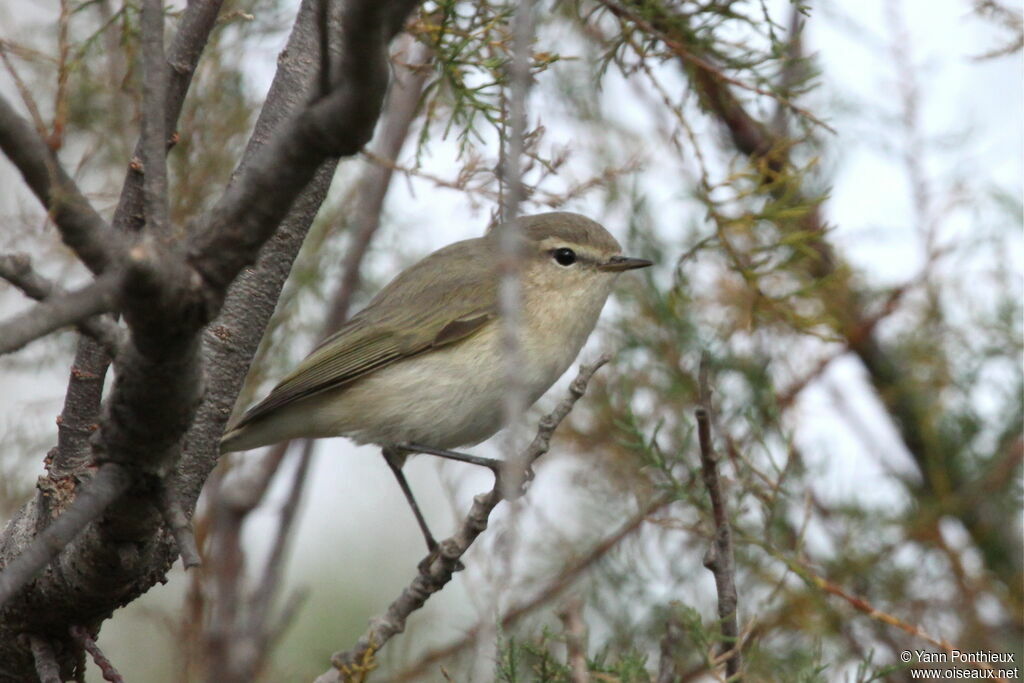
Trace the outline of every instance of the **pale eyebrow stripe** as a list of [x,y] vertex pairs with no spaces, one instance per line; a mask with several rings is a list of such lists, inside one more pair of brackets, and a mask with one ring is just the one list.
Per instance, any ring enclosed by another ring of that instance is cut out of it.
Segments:
[[539,242],[540,248],[544,251],[549,252],[559,248],[566,247],[571,249],[576,253],[579,260],[594,262],[602,260],[601,255],[587,248],[558,237],[549,237]]

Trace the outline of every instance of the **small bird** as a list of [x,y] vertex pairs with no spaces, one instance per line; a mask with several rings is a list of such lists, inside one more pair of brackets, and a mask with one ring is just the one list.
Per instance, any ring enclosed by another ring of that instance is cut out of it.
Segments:
[[[400,469],[409,453],[429,453],[489,467],[498,475],[500,462],[449,450],[478,444],[500,430],[507,387],[498,299],[499,286],[500,230],[492,229],[483,237],[457,242],[434,252],[401,273],[334,334],[326,339],[261,401],[228,427],[221,441],[221,452],[247,450],[291,439],[345,436],[358,443],[378,444],[411,505],[431,551],[437,548]],[[518,218],[513,226],[521,240],[520,379],[527,405],[532,405],[570,366],[594,328],[619,273],[652,265],[651,261],[623,256],[615,238],[599,223],[574,213],[553,212]]]

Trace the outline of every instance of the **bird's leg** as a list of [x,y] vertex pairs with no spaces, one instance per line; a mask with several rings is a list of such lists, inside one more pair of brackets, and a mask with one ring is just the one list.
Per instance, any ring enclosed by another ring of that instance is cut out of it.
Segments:
[[383,452],[385,459],[396,478],[417,520],[426,542],[428,550],[432,555],[437,549],[438,545],[427,525],[424,517],[414,497],[410,487],[402,471],[402,465],[404,458],[404,454],[396,449],[385,448]]
[[[485,467],[491,470],[495,477],[496,485],[500,485],[502,475],[505,465],[503,461],[444,449],[440,449],[414,443],[406,443],[396,447],[402,451],[413,453],[422,453]],[[521,493],[525,492],[525,487],[535,477],[532,467],[527,466],[523,476]]]

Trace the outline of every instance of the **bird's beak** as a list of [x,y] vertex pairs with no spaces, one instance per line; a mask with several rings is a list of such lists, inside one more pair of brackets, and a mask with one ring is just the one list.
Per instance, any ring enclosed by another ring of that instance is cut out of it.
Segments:
[[608,261],[597,266],[598,270],[609,272],[618,272],[635,269],[648,267],[654,264],[649,260],[616,255],[611,257]]

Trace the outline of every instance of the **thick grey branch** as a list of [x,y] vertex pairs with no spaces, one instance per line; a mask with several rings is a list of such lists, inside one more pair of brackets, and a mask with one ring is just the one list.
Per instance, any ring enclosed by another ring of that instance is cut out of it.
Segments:
[[[155,498],[161,480],[175,467],[182,506],[191,510],[200,485],[216,459],[217,439],[229,403],[238,388],[269,308],[329,183],[334,164],[324,159],[358,150],[372,131],[386,83],[386,67],[366,68],[377,56],[367,52],[368,45],[385,50],[387,39],[398,30],[413,4],[407,0],[393,3],[355,2],[340,51],[343,56],[333,91],[281,126],[259,129],[221,206],[200,223],[200,237],[215,235],[212,250],[190,249],[194,263],[204,266],[202,278],[162,245],[145,242],[135,245],[124,257],[122,309],[133,337],[116,359],[117,371],[97,442],[100,480],[112,471],[124,473],[126,481],[113,492],[87,483],[51,527],[73,533],[38,532],[47,520],[39,516],[40,505],[25,506],[0,540],[0,552],[7,565],[1,575],[9,594],[55,557],[44,584],[4,605],[0,631],[10,633],[9,624],[59,619],[82,624],[82,616],[108,614],[113,607],[133,599],[162,577],[174,556],[171,534],[158,533],[164,526]],[[182,436],[190,426],[202,393],[198,332],[223,300],[226,287],[256,254],[287,214],[288,218],[262,262],[269,281],[247,282],[236,288],[238,308],[206,334],[208,366],[216,391],[186,445],[187,457],[182,458]],[[142,180],[130,173],[114,225],[131,225],[142,211],[132,186]],[[304,91],[291,86],[269,96],[261,120],[275,120]],[[21,659],[6,671],[25,671],[27,653],[0,637],[0,653]],[[280,60],[308,74],[312,51],[301,51]],[[234,341],[223,333],[245,319],[241,327],[255,334]],[[215,5],[192,2],[185,14]],[[302,39],[305,2],[295,29]],[[167,99],[168,112],[175,106],[173,85]],[[209,288],[198,307],[196,293]],[[104,507],[101,523],[89,524]]]
[[36,672],[41,683],[62,683],[59,666],[51,643],[41,636],[31,635],[29,639],[30,646],[35,664]]
[[166,119],[167,71],[164,56],[164,29],[163,0],[143,0],[141,18],[143,65],[143,108],[142,133],[144,188],[146,220],[151,232],[165,236],[168,229],[167,182],[166,154],[167,148]]
[[5,98],[0,97],[0,147],[21,173],[30,188],[50,214],[58,228],[64,241],[93,273],[99,273],[118,260],[124,248],[124,240],[113,231],[93,208],[30,123],[17,114]]
[[[408,617],[423,606],[430,596],[440,591],[450,580],[460,564],[460,560],[480,534],[486,529],[491,512],[504,499],[503,486],[499,479],[490,491],[476,496],[470,510],[461,526],[453,536],[440,542],[438,552],[427,557],[420,565],[420,571],[413,581],[391,605],[383,616],[371,620],[369,628],[351,650],[335,653],[332,657],[333,668],[316,679],[316,683],[333,683],[346,682],[371,663],[375,652],[379,651],[392,637],[404,630]],[[591,365],[583,365],[569,388],[569,395],[550,413],[541,419],[536,436],[520,456],[520,461],[528,467],[548,451],[554,431],[583,395],[590,380],[599,368],[610,360],[604,356]]]
[[[336,72],[333,91],[312,103],[283,126],[271,141],[259,150],[239,172],[240,176],[201,223],[190,249],[192,262],[216,291],[222,292],[244,266],[254,261],[260,248],[287,213],[295,199],[327,159],[355,154],[370,138],[381,109],[387,84],[387,45],[415,3],[408,0],[380,3],[353,3],[343,18],[344,53]],[[219,308],[219,301],[213,301],[214,310]]]
[[[35,271],[28,256],[21,254],[0,255],[0,278],[6,280],[30,297],[38,301],[65,296],[65,291],[58,286]],[[77,323],[78,330],[101,344],[110,356],[115,356],[124,336],[122,330],[111,320],[101,317],[85,318]]]
[[108,463],[100,468],[92,480],[82,488],[69,508],[34,538],[32,543],[18,554],[0,573],[0,607],[53,560],[87,524],[99,517],[111,502],[127,490],[132,481],[126,469],[116,464]]
[[[88,321],[92,316],[117,310],[118,294],[121,284],[121,277],[117,273],[107,272],[88,285],[71,293],[57,294],[54,287],[50,286],[51,295],[32,308],[0,324],[0,354],[6,354],[21,348],[27,343],[67,326],[78,325],[87,330],[92,327],[106,343],[116,347],[118,338],[111,335],[110,327],[96,321]],[[43,282],[40,278],[30,278],[31,284],[34,288]],[[0,272],[5,269],[0,258]]]

